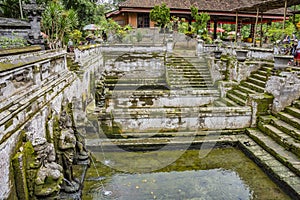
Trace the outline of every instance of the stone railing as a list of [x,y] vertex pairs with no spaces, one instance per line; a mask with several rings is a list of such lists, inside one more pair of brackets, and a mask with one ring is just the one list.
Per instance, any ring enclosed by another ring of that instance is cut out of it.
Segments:
[[39,88],[43,83],[48,81],[54,76],[61,76],[66,69],[67,69],[66,64],[64,61],[66,56],[65,52],[45,52],[42,54],[31,57],[27,57],[10,62],[0,63],[0,86],[1,84],[0,91],[0,102],[6,101],[0,105],[5,106],[13,101],[10,97],[18,98],[18,94],[23,94],[25,89],[28,93],[30,91],[29,87],[33,89],[34,88]]
[[273,49],[259,48],[255,47],[251,47],[250,49],[249,47],[249,58],[257,60],[261,60],[272,61],[274,57],[274,52],[273,54],[274,50]]
[[28,47],[8,49],[4,49],[0,50],[0,62],[12,62],[16,60],[23,59],[27,57],[38,56],[45,53],[44,51],[41,51],[41,47],[39,46],[30,46]]

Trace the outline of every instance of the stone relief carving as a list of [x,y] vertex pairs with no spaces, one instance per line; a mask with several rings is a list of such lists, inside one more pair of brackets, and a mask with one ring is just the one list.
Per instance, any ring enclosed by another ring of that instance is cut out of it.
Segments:
[[35,165],[39,165],[40,166],[37,171],[35,182],[34,195],[43,198],[50,196],[52,197],[58,195],[58,194],[60,190],[60,184],[62,183],[63,173],[62,174],[63,169],[60,165],[56,163],[56,156],[54,146],[53,144],[47,142],[45,138],[35,138],[33,142],[32,141],[33,148],[37,156],[36,155]]
[[72,115],[68,109],[71,104],[65,103],[63,106],[63,110],[59,117],[59,132],[56,139],[57,141],[57,145],[58,157],[59,163],[63,166],[64,170],[63,172],[64,176],[64,183],[62,189],[66,192],[75,192],[79,190],[80,186],[80,181],[74,177],[73,168],[74,164],[84,164],[89,165],[89,153],[85,147],[84,137],[76,128],[72,119]]
[[56,161],[56,155],[55,150],[53,144],[48,142],[45,138],[41,137],[37,137],[30,140],[33,142],[27,141],[20,147],[20,151],[16,154],[12,160],[12,163],[14,170],[15,177],[14,175],[17,191],[18,199],[57,199],[59,195],[63,178],[63,168]]
[[282,110],[287,106],[291,104],[294,100],[299,98],[300,96],[300,80],[297,76],[297,74],[289,72],[282,72],[281,71],[280,76],[271,76],[269,80],[267,81],[266,86],[266,91],[274,96],[272,111],[276,113],[281,111]]

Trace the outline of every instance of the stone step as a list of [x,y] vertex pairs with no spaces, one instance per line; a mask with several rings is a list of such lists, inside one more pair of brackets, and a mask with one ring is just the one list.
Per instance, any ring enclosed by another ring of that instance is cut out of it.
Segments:
[[264,70],[260,69],[255,72],[255,73],[259,74],[259,75],[267,77],[268,72]]
[[283,112],[278,112],[277,115],[278,118],[291,125],[298,129],[300,129],[300,119],[297,118],[287,113]]
[[300,109],[295,107],[289,106],[285,108],[284,111],[289,114],[297,118],[300,118]]
[[178,65],[180,66],[167,66],[167,69],[170,70],[180,71],[184,70],[195,71],[203,72],[207,70],[208,70],[207,66],[203,67],[197,66],[182,66]]
[[239,146],[244,153],[248,156],[254,160],[256,164],[258,164],[264,171],[268,175],[278,184],[282,186],[289,195],[294,199],[300,199],[300,178],[297,173],[296,173],[274,157],[274,156],[258,144],[251,138],[247,136],[239,136]]
[[267,80],[267,79],[266,75],[262,75],[258,73],[255,73],[250,75],[255,78],[264,82],[268,81]]
[[146,89],[151,90],[149,89],[158,90],[167,90],[169,87],[167,85],[161,84],[156,84],[152,85],[146,84],[148,85],[140,84],[106,84],[105,87],[110,89],[111,90],[139,90]]
[[221,101],[227,105],[225,106],[239,106],[237,103],[228,98],[224,97],[225,98],[221,98]]
[[226,97],[227,95],[227,99],[228,98],[240,105],[244,106],[245,104],[246,106],[246,100],[242,99],[235,95],[230,93],[227,93]]
[[298,99],[299,100],[294,100],[292,104],[293,106],[300,109],[300,100]]
[[183,69],[189,70],[204,71],[208,69],[207,66],[190,65],[185,65],[185,63],[182,63],[182,65],[175,65],[172,63],[171,65],[167,65],[167,68],[171,70],[173,69],[176,70],[185,70]]
[[228,98],[224,97],[226,98],[220,98],[214,101],[213,104],[214,106],[219,107],[237,107],[241,106],[239,105],[233,101]]
[[264,134],[260,131],[257,129],[246,129],[246,134],[262,147],[279,161],[299,176],[300,176],[300,160],[296,155],[289,151],[284,148],[277,143],[270,137]]
[[244,100],[247,100],[248,96],[248,94],[243,92],[239,90],[230,90],[227,92],[235,95]]
[[203,82],[204,83],[212,83],[211,79],[209,78],[205,78],[191,79],[183,77],[184,78],[176,78],[170,77],[169,80],[169,82],[173,83],[171,82],[185,83],[183,82],[192,83],[197,83],[195,84]]
[[171,88],[174,89],[181,89],[190,88],[209,89],[209,90],[213,88],[213,85],[182,85],[178,84],[180,85],[171,85]]
[[270,124],[271,124],[282,131],[288,134],[294,138],[298,140],[300,140],[300,130],[289,124],[281,120],[276,118],[272,118]]
[[175,80],[169,80],[170,84],[173,85],[178,85],[182,84],[186,85],[190,84],[191,85],[206,85],[211,83],[212,82],[203,80],[199,81],[195,81],[183,80],[179,80],[173,79]]
[[205,77],[209,77],[209,78],[211,77],[210,73],[205,73],[197,74],[193,75],[188,73],[184,73],[183,72],[184,76],[182,76],[182,73],[174,73],[170,72],[172,73],[168,73],[169,77],[177,77],[182,78],[180,77],[190,78],[194,78]]
[[142,107],[137,108],[133,107],[122,108],[118,108],[111,110],[112,109],[105,110],[99,115],[102,119],[111,120],[112,113],[114,118],[115,119],[133,119],[133,116],[135,116],[139,119],[152,119],[159,118],[174,117],[172,116],[178,117],[179,115],[182,117],[194,117],[198,119],[200,117],[218,117],[222,116],[226,117],[237,116],[245,117],[249,118],[251,114],[251,107],[243,107],[224,107],[220,108],[212,107],[179,107],[181,108],[175,107],[150,107],[146,108]]
[[168,73],[178,73],[182,74],[183,73],[185,74],[190,73],[191,75],[200,74],[207,74],[209,73],[208,69],[203,70],[191,69],[168,69]]
[[156,84],[163,83],[167,82],[163,79],[155,79],[157,80],[153,79],[144,80],[126,79],[116,79],[114,80],[110,79],[108,80],[104,80],[105,84],[151,84],[155,83]]
[[267,124],[269,125],[263,125],[264,131],[267,134],[274,140],[279,144],[288,150],[289,150],[299,157],[300,159],[300,145],[299,141],[293,138],[289,135],[283,132],[274,126]]
[[247,87],[252,90],[254,90],[259,93],[264,93],[264,88],[255,84],[251,83],[247,81],[243,81],[241,84],[242,86]]
[[193,79],[198,80],[202,78],[203,79],[211,79],[211,78],[210,74],[197,74],[193,75],[187,74],[177,74],[179,73],[173,74],[173,73],[168,75],[170,76],[168,77],[176,79],[180,79],[185,78],[183,79],[188,79],[192,80]]
[[220,100],[217,100],[213,102],[213,105],[216,107],[227,107],[227,104]]
[[266,83],[265,81],[262,81],[253,77],[248,77],[247,82],[250,82],[254,84],[264,88]]
[[256,93],[256,91],[251,89],[247,87],[241,86],[243,85],[239,85],[238,84],[237,89],[245,93],[252,94]]
[[211,79],[211,75],[209,74],[194,74],[192,75],[188,73],[170,73],[169,72],[168,77],[178,79],[185,78],[190,79],[194,79],[192,78],[197,79],[202,78]]
[[261,68],[260,69],[267,72],[269,71],[269,72],[273,70],[274,66],[274,64],[272,63],[263,63]]

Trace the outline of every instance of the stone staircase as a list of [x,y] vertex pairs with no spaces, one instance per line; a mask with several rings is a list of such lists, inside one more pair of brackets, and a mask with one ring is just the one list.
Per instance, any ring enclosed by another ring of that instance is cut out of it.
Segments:
[[167,81],[171,89],[180,90],[190,89],[193,90],[209,90],[214,88],[211,77],[205,58],[200,58],[192,55],[188,55],[184,57],[168,57],[166,63],[167,68],[166,71],[167,77]]
[[262,93],[264,93],[264,90],[266,82],[268,78],[268,72],[272,69],[269,65],[264,65],[258,70],[252,73],[248,78],[232,89],[227,92],[226,97],[222,98],[219,99],[214,102],[213,105],[218,107],[235,106],[243,106],[247,105],[247,101],[249,94]]
[[259,118],[258,127],[257,129],[247,129],[246,133],[260,145],[270,153],[278,160],[295,173],[300,177],[300,100],[295,100],[292,105],[287,107],[282,111],[274,115],[262,116]]
[[[218,108],[204,106],[211,103],[219,97],[219,92],[214,86],[209,71],[206,59],[197,57],[193,54],[184,52],[185,58],[181,57],[182,52],[175,52],[172,56],[168,55],[165,59],[165,64],[154,70],[159,75],[153,76],[149,73],[142,76],[138,74],[140,70],[145,70],[148,66],[134,69],[137,70],[129,76],[121,71],[109,71],[105,76],[104,82],[105,90],[105,103],[103,107],[99,109],[99,117],[102,122],[102,128],[113,137],[131,137],[142,137],[145,133],[149,133],[153,132],[159,135],[167,135],[171,132],[182,132],[187,133],[198,129],[209,130],[225,129],[234,130],[240,128],[244,128],[249,126],[251,117],[251,111],[250,107],[245,108],[241,107],[228,107]],[[130,55],[126,57],[132,58],[136,55]],[[211,118],[216,118],[216,124]],[[238,121],[237,116],[242,120]]]

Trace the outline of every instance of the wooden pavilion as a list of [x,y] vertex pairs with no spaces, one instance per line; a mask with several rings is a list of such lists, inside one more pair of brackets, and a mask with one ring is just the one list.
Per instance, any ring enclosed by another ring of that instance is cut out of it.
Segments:
[[258,23],[269,23],[277,21],[283,21],[293,14],[291,11],[287,10],[287,7],[294,5],[300,4],[300,0],[127,0],[120,4],[118,9],[105,14],[107,18],[112,18],[121,25],[125,25],[130,24],[132,27],[137,28],[153,27],[156,25],[150,19],[149,14],[155,5],[160,5],[164,2],[170,9],[171,15],[181,18],[184,18],[191,23],[192,19],[190,9],[191,5],[198,8],[199,12],[207,12],[210,16],[210,21],[207,28],[210,28],[210,24],[214,23],[214,38],[218,37],[216,33],[218,23],[219,24],[236,24],[236,32],[239,33],[240,29],[243,24],[251,24],[251,32],[250,37],[255,37],[255,28]]

